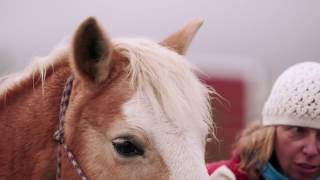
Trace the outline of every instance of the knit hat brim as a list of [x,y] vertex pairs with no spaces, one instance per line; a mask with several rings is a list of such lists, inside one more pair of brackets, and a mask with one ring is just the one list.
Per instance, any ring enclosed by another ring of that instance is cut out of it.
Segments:
[[284,116],[264,116],[263,119],[263,124],[264,126],[275,125],[281,125],[292,126],[305,127],[309,128],[320,129],[320,122],[319,124],[320,119],[316,119],[304,118],[300,117],[300,118]]

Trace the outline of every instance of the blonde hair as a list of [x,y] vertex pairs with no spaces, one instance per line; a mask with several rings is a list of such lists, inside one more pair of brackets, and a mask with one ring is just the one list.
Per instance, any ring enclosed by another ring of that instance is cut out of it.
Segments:
[[247,128],[243,130],[239,137],[237,138],[237,142],[235,145],[235,151],[240,157],[239,169],[244,172],[248,175],[249,179],[258,179],[260,174],[259,173],[259,169],[268,162],[272,155],[274,148],[275,126],[264,126],[260,123],[255,122],[251,124]]

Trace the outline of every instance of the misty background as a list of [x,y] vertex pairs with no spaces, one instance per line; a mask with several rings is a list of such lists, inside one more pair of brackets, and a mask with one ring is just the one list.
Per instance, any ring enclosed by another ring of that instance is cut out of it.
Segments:
[[72,35],[78,25],[89,16],[95,16],[112,38],[123,37],[147,37],[156,41],[160,40],[195,18],[204,18],[204,23],[195,38],[187,54],[187,58],[203,70],[208,75],[221,78],[242,78],[246,84],[246,119],[251,119],[259,117],[263,103],[276,77],[287,67],[302,61],[320,61],[320,10],[320,1],[314,0],[307,1],[295,0],[199,0],[195,1],[171,0],[154,1],[150,0],[138,0],[132,1],[118,0],[114,1],[108,0],[71,0],[67,1],[57,0],[53,1],[39,0],[20,1],[16,0],[0,0],[0,75],[20,71],[29,64],[34,56],[45,56],[58,44]]

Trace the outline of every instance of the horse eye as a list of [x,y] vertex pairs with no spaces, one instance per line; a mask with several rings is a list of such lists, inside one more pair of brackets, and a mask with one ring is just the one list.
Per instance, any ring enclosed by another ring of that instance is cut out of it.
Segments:
[[120,138],[112,141],[113,146],[117,153],[123,156],[127,157],[131,157],[140,156],[144,155],[144,151],[142,147],[138,144],[129,139],[121,138]]

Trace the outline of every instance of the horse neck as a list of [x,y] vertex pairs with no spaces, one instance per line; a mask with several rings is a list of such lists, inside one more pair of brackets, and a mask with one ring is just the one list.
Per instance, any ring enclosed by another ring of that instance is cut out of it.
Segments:
[[[56,65],[47,69],[46,78],[45,82],[41,82],[40,75],[28,78],[22,81],[13,88],[7,91],[5,96],[0,96],[0,145],[1,149],[0,158],[0,177],[11,179],[47,179],[54,176],[55,168],[55,151],[56,145],[52,137],[55,130],[57,129],[59,121],[59,107],[60,99],[63,89],[66,80],[70,74],[70,70],[66,62]],[[34,177],[39,175],[39,177]]]

